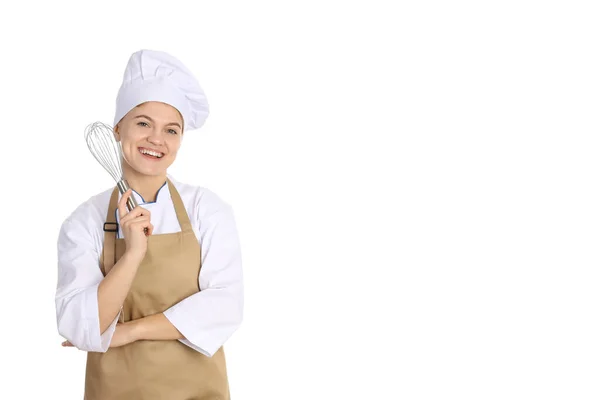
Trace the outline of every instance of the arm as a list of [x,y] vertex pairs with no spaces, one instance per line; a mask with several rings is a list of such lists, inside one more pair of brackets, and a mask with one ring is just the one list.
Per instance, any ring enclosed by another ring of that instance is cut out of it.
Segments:
[[[181,334],[162,313],[152,315],[116,325],[112,339],[110,343],[110,347],[118,347],[140,340],[175,340],[185,338]],[[73,344],[68,341],[64,341],[61,345],[72,348]]]
[[127,248],[124,254],[104,278],[98,266],[99,252],[89,227],[100,226],[102,222],[97,215],[84,207],[78,208],[62,225],[58,240],[59,276],[56,298],[58,332],[75,346],[83,350],[105,352],[109,347],[122,306],[146,251],[147,239],[142,229],[147,226],[151,232],[153,228],[150,222],[150,212],[138,206],[129,213],[125,208],[125,202],[131,192],[131,188],[118,200],[119,221],[125,235]]
[[[243,282],[240,245],[232,208],[224,204],[220,209],[202,220],[200,231],[200,239],[202,246],[202,265],[199,281],[201,291],[190,296],[166,310],[163,314],[183,337],[178,340],[210,358],[240,326],[243,314]],[[155,327],[150,329],[156,335],[160,325],[159,323],[146,325]]]
[[110,270],[98,286],[98,301],[100,330],[104,331],[119,312],[126,298],[139,267],[145,255],[147,248],[147,237],[143,230],[148,227],[150,235],[154,227],[150,222],[150,212],[142,207],[136,207],[128,213],[126,209],[126,202],[133,189],[128,189],[120,198],[118,202],[119,223],[125,236],[126,246],[125,252]]
[[87,351],[105,352],[108,348],[117,323],[119,311],[105,329],[100,329],[98,301],[98,288],[104,278],[99,267],[99,253],[98,246],[89,227],[98,224],[87,210],[79,209],[62,224],[59,234],[57,246],[58,256],[58,275],[55,299],[58,333],[79,349]]
[[162,312],[139,319],[128,322],[124,325],[129,325],[134,340],[175,340],[184,339],[184,337],[166,317]]
[[118,315],[128,293],[141,261],[140,257],[131,254],[126,252],[117,262],[98,286],[98,303],[100,331],[103,332],[110,326],[117,315]]

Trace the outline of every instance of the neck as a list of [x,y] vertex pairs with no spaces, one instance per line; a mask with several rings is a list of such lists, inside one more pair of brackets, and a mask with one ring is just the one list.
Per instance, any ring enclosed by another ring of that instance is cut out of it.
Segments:
[[123,165],[123,178],[126,180],[130,187],[142,196],[145,202],[151,202],[155,201],[159,190],[167,180],[166,171],[162,174],[158,175],[147,175],[139,173],[128,166]]

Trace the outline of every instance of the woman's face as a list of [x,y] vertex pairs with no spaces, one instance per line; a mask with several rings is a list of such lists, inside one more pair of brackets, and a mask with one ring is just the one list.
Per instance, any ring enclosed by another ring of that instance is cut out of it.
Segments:
[[[139,105],[127,113],[115,127],[115,139],[121,142],[124,160],[132,169],[141,174],[154,176],[165,174],[167,169],[174,161],[181,144],[183,122],[180,113],[173,107],[165,103],[151,101]],[[127,165],[123,165],[124,170]]]

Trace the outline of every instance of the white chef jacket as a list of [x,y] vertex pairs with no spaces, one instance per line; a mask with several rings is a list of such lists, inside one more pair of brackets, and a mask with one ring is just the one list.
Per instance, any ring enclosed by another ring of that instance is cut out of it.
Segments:
[[[180,342],[205,355],[211,357],[241,325],[243,310],[243,286],[240,245],[232,207],[209,189],[178,182],[171,175],[167,175],[179,193],[189,217],[194,232],[201,246],[201,271],[198,278],[201,291],[186,298],[166,310],[163,315],[186,337]],[[113,187],[92,197],[75,209],[62,225],[58,236],[58,277],[55,301],[59,334],[83,351],[107,352],[121,312],[120,311],[104,334],[99,331],[98,286],[104,277],[99,266],[103,248],[104,234],[103,228]],[[138,205],[150,211],[154,234],[173,233],[181,230],[166,181],[159,191],[155,202],[146,202],[137,192],[132,191]],[[122,238],[123,234],[119,224],[118,237]],[[118,209],[114,215],[119,223]]]

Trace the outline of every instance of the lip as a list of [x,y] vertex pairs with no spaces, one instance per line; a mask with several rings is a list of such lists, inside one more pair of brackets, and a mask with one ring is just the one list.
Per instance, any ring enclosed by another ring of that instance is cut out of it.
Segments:
[[[157,162],[162,160],[164,158],[165,154],[165,153],[160,151],[149,148],[143,147],[138,147],[138,153],[144,158],[148,160]],[[163,156],[160,158],[158,158],[144,154],[140,151],[143,149],[153,151],[159,153],[161,153]]]

